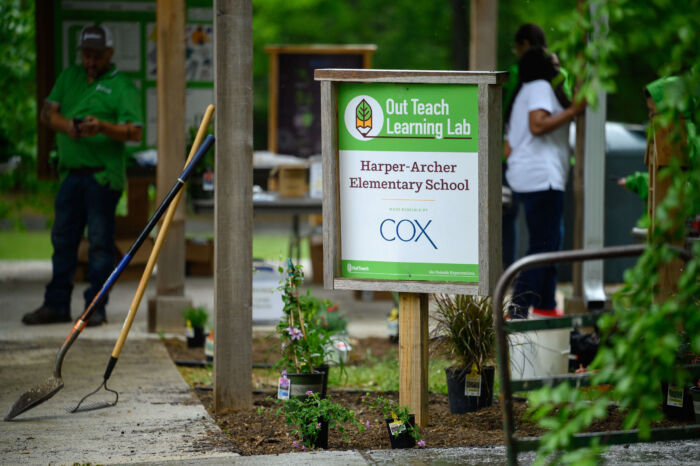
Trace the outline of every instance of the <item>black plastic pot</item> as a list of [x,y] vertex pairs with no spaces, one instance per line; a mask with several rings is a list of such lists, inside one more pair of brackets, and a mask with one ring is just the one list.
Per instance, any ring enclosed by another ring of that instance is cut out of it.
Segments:
[[330,367],[330,366],[326,364],[322,365],[317,368],[319,372],[323,372],[324,374],[321,393],[321,397],[325,399],[327,392],[328,378]]
[[694,407],[694,412],[695,420],[696,424],[700,424],[700,387],[695,386],[690,388],[690,392],[692,399]]
[[410,414],[407,428],[397,435],[392,435],[390,425],[394,421],[393,418],[385,418],[387,429],[389,436],[392,449],[413,448],[416,443],[415,438],[410,434],[409,430],[415,426],[415,415]]
[[321,421],[321,425],[320,429],[316,433],[316,435],[312,438],[304,438],[305,442],[309,444],[316,448],[328,449],[328,421]]
[[290,397],[305,397],[308,390],[309,391],[321,394],[323,391],[323,381],[326,374],[323,372],[316,371],[312,373],[300,373],[286,374],[290,381]]
[[187,336],[187,344],[188,348],[194,348],[203,347],[205,341],[206,335],[204,331],[204,327],[193,327],[194,336]]
[[465,395],[465,381],[468,370],[457,370],[454,368],[445,368],[448,391],[448,399],[450,412],[454,414],[460,414],[469,412],[473,412],[485,407],[491,406],[493,402],[493,390],[495,370],[494,366],[487,366],[482,369],[480,396],[469,396]]
[[[695,418],[693,399],[690,392],[690,386],[684,386],[682,390],[682,397],[683,398],[682,407],[670,405],[668,403],[668,383],[661,382],[663,400],[662,409],[667,419],[677,421],[693,421]],[[679,388],[678,392],[681,392]]]

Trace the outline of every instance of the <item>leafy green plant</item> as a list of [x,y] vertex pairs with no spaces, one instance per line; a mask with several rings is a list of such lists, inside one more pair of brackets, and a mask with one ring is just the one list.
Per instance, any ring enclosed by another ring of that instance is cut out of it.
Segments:
[[454,295],[439,294],[433,296],[437,307],[432,317],[436,324],[431,334],[431,352],[453,361],[459,370],[470,370],[475,363],[479,372],[487,365],[492,363],[495,353],[495,332],[491,298],[465,295]]
[[[301,265],[295,265],[289,258],[284,283],[280,288],[283,292],[282,299],[284,304],[283,309],[283,316],[277,327],[277,332],[282,342],[282,356],[275,366],[289,369],[294,368],[297,373],[306,372],[312,372],[325,363],[327,350],[332,347],[329,333],[315,322],[314,317],[317,310],[318,302],[316,298],[311,297],[309,289],[305,295],[299,295],[299,288],[303,282],[303,273]],[[280,268],[280,273],[285,273],[284,269]]]
[[361,432],[365,430],[365,426],[360,423],[354,411],[333,401],[328,397],[322,398],[318,393],[308,392],[305,397],[283,400],[268,398],[280,406],[274,413],[278,416],[283,416],[287,425],[295,427],[291,430],[291,435],[298,435],[305,447],[313,449],[323,421],[328,423],[328,429],[337,431],[346,440],[350,440],[346,429],[347,425],[353,426]]
[[328,300],[324,300],[317,305],[317,310],[314,318],[319,326],[327,331],[331,335],[347,331],[347,320],[340,310],[337,304],[334,304]]
[[208,319],[208,312],[204,306],[199,306],[197,307],[189,307],[183,311],[183,316],[186,322],[188,322],[194,327],[204,327]]
[[[652,422],[662,419],[660,385],[662,381],[682,386],[690,375],[679,366],[679,350],[684,342],[690,344],[690,353],[700,353],[700,316],[697,311],[700,304],[700,243],[693,244],[691,260],[687,262],[673,294],[666,296],[659,295],[660,267],[678,257],[668,244],[681,242],[685,219],[700,213],[700,136],[694,123],[700,121],[700,64],[700,51],[697,46],[700,17],[686,14],[700,7],[698,0],[635,2],[628,0],[590,0],[561,25],[569,31],[567,38],[557,49],[561,60],[583,80],[580,93],[592,102],[599,89],[614,91],[619,70],[616,65],[620,57],[632,50],[643,51],[664,50],[655,66],[660,76],[677,75],[674,92],[664,93],[657,122],[664,126],[685,120],[688,125],[670,125],[671,140],[681,141],[681,127],[685,126],[691,166],[687,171],[675,160],[659,174],[670,181],[670,188],[658,210],[648,242],[649,246],[633,268],[625,272],[625,285],[613,298],[614,312],[599,319],[603,344],[590,367],[592,385],[611,384],[610,391],[597,391],[593,399],[585,399],[580,389],[564,385],[543,388],[529,394],[530,411],[534,419],[548,430],[540,443],[537,462],[543,464],[550,461],[566,463],[598,464],[603,448],[596,444],[589,448],[577,449],[573,447],[572,437],[608,414],[608,406],[614,401],[625,414],[623,429],[639,429],[640,438],[649,439]],[[604,34],[592,34],[596,23],[603,25]],[[588,44],[582,44],[580,38],[586,36],[593,38]]]
[[[391,399],[387,398],[380,394],[373,398],[370,398],[370,394],[366,393],[362,398],[362,403],[367,403],[370,410],[377,410],[387,419],[393,419],[393,422],[400,422],[405,426],[407,431],[418,442],[421,438],[419,427],[409,422],[411,415],[408,408]],[[401,432],[397,430],[393,435],[398,436]]]

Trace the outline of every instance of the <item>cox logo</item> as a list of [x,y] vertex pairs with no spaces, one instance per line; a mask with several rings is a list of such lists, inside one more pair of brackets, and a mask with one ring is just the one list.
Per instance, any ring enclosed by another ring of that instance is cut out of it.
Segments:
[[380,235],[384,240],[389,242],[394,241],[398,238],[401,242],[417,242],[422,238],[429,242],[434,249],[438,249],[428,234],[427,230],[432,221],[430,219],[424,226],[417,220],[403,219],[398,221],[394,219],[388,218],[382,221],[380,225]]

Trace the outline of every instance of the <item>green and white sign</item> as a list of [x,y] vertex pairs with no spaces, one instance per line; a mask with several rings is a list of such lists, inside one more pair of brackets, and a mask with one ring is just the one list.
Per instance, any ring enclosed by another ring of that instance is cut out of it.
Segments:
[[428,84],[338,83],[338,188],[340,197],[341,275],[348,278],[433,281],[478,283],[479,279],[479,219],[478,150],[479,144],[478,85]]

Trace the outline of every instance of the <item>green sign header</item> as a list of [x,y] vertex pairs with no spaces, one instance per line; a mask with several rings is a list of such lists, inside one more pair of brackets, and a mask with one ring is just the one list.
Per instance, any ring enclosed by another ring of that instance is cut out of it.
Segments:
[[339,150],[435,152],[478,152],[478,90],[476,85],[418,84],[407,85],[376,83],[367,84],[357,83],[341,83],[338,87],[339,137]]

